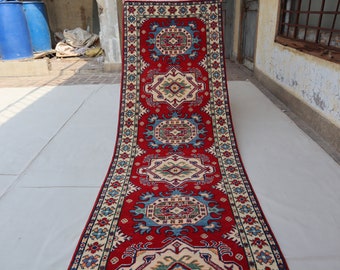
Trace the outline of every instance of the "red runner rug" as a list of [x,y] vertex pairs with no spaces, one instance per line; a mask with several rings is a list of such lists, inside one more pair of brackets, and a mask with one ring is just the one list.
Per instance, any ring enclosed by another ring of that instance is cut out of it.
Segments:
[[121,97],[120,122],[115,153],[108,173],[70,265],[70,269],[122,269],[126,270],[149,269],[155,270],[214,269],[288,269],[277,243],[265,219],[242,164],[237,147],[232,126],[224,63],[222,33],[221,2],[215,0],[201,1],[124,1],[124,18],[123,71]]

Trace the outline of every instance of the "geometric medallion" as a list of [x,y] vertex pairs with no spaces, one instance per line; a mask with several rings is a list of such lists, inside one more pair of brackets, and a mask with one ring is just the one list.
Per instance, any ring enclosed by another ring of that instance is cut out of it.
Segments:
[[171,227],[182,227],[183,223],[183,220],[195,224],[208,215],[207,210],[204,204],[198,201],[196,198],[187,196],[179,196],[174,198],[159,198],[155,201],[151,203],[147,206],[146,217],[153,221],[159,225],[171,222]]
[[174,270],[207,270],[211,269],[222,270],[226,269],[233,270],[243,270],[242,266],[235,262],[224,260],[221,258],[230,256],[232,252],[228,246],[221,242],[207,246],[195,247],[178,239],[176,239],[160,248],[154,248],[139,246],[130,246],[126,256],[131,257],[133,261],[129,266],[120,268],[118,269],[127,270],[133,269]]
[[159,119],[157,115],[153,115],[148,119],[150,124],[151,130],[149,129],[144,133],[147,139],[152,141],[148,144],[152,148],[157,148],[160,146],[164,147],[169,146],[173,148],[173,150],[177,151],[179,147],[191,145],[196,148],[202,147],[203,143],[201,135],[205,135],[206,131],[204,127],[200,128],[199,125],[201,122],[201,118],[198,114],[194,114],[191,118],[180,118],[176,112],[171,115],[171,118]]
[[197,75],[193,72],[182,72],[175,68],[173,68],[166,73],[158,73],[153,75],[152,82],[145,85],[145,92],[152,94],[152,98],[154,102],[167,103],[173,107],[176,108],[184,102],[195,102],[197,99],[197,93],[204,90],[204,84],[197,81]]
[[184,28],[179,28],[174,25],[170,26],[171,27],[161,29],[161,31],[157,34],[156,39],[156,45],[157,49],[165,55],[169,55],[173,57],[184,53],[191,47],[192,43],[192,37],[190,33]]
[[172,21],[168,21],[168,26],[161,25],[157,23],[150,25],[150,32],[149,38],[147,41],[151,47],[149,49],[151,54],[150,56],[153,61],[158,61],[160,57],[167,59],[170,58],[171,63],[174,64],[181,58],[187,56],[191,59],[197,58],[199,48],[199,44],[200,40],[197,36],[197,32],[198,32],[196,23],[193,21],[187,23],[187,25],[183,25],[177,26],[175,20],[170,20]]
[[137,172],[141,175],[146,176],[146,179],[140,179],[142,183],[155,183],[164,182],[172,185],[173,186],[179,186],[186,182],[194,182],[198,183],[205,184],[212,180],[212,178],[207,176],[215,171],[213,166],[208,165],[204,165],[202,160],[204,156],[200,157],[191,157],[189,158],[180,156],[176,154],[174,154],[167,157],[157,158],[151,158],[151,160],[147,166],[140,167]]
[[211,193],[202,191],[196,196],[184,194],[176,190],[168,196],[162,194],[159,198],[152,193],[148,192],[142,195],[138,204],[143,204],[143,207],[135,206],[135,210],[129,211],[137,217],[134,220],[136,224],[134,227],[136,231],[142,234],[146,233],[150,233],[152,228],[156,228],[156,233],[160,233],[160,230],[165,227],[166,228],[165,233],[171,232],[174,236],[179,236],[189,231],[185,227],[192,227],[196,232],[200,226],[205,232],[214,232],[220,228],[220,224],[214,220],[220,219],[220,212],[225,211],[222,209],[217,207],[217,202],[210,200],[213,196]]

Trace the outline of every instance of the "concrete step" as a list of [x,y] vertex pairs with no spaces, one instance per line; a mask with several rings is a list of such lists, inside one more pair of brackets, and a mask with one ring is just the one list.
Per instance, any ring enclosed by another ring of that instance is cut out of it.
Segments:
[[0,77],[6,77],[29,76],[65,75],[67,74],[71,75],[76,74],[85,74],[104,73],[104,63],[102,57],[92,58],[73,57],[71,58],[58,58],[28,59],[12,60],[0,61]]

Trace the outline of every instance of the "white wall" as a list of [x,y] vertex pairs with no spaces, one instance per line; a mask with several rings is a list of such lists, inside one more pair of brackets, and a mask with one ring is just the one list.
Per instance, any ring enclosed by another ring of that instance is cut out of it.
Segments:
[[279,12],[279,0],[260,0],[258,28],[257,45],[255,61],[255,67],[265,75],[269,77],[288,91],[311,107],[337,126],[340,127],[340,65],[303,53],[291,48],[283,46],[274,42]]
[[118,9],[116,0],[97,0],[99,13],[100,27],[100,35],[101,45],[105,52],[105,63],[110,64],[121,64],[121,53],[119,32],[118,15]]

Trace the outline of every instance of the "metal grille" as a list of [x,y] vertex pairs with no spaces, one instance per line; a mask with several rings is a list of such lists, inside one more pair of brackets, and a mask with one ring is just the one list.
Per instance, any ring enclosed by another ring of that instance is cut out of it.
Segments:
[[279,36],[307,43],[313,43],[326,48],[332,49],[339,52],[340,48],[340,0],[281,0],[281,12],[279,28]]

